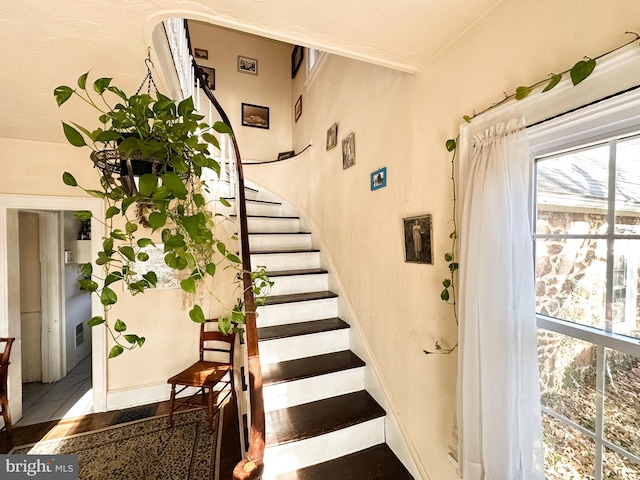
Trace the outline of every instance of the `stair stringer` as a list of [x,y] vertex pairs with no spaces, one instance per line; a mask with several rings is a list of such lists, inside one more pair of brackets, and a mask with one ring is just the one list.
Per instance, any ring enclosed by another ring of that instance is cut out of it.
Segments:
[[381,378],[380,369],[370,346],[363,334],[361,324],[357,318],[340,281],[336,274],[336,268],[327,252],[328,250],[322,236],[314,223],[310,221],[304,210],[285,198],[281,197],[252,181],[246,180],[248,186],[252,185],[260,191],[259,199],[264,200],[278,201],[282,203],[283,212],[300,218],[301,227],[312,233],[313,247],[320,250],[320,265],[329,272],[329,289],[338,294],[338,311],[340,318],[350,325],[349,334],[350,349],[365,362],[365,388],[370,394],[386,411],[385,422],[385,439],[387,444],[416,480],[427,480],[431,479],[419,458],[417,450],[411,441],[406,428],[402,422],[395,414],[398,410],[388,394],[389,390]]

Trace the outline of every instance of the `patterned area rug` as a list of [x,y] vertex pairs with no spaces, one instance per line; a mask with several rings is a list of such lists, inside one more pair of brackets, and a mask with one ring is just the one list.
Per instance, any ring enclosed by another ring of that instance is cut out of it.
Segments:
[[166,416],[157,417],[109,427],[104,429],[62,438],[43,441],[35,444],[15,447],[10,454],[78,454],[79,480],[101,480],[112,479],[145,480],[151,479],[164,480],[209,480],[214,478],[220,420],[220,411],[215,415],[213,434],[209,433],[205,409],[174,413],[174,428],[168,428]]

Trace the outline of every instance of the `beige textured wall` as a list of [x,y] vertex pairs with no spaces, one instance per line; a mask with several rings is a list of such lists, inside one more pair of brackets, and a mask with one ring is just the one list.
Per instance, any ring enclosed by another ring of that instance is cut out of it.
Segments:
[[[456,356],[425,356],[421,349],[432,347],[436,338],[449,345],[456,343],[456,329],[451,308],[439,299],[442,279],[449,273],[442,255],[450,249],[451,185],[449,181],[450,157],[444,147],[445,140],[456,136],[463,115],[478,111],[503,98],[503,93],[544,78],[550,73],[566,70],[585,55],[597,56],[632,38],[623,32],[640,28],[640,11],[634,1],[607,2],[600,0],[557,2],[549,0],[506,0],[497,6],[427,66],[421,75],[410,76],[338,57],[329,58],[308,92],[304,90],[302,77],[295,80],[292,102],[302,93],[304,109],[301,120],[294,126],[294,145],[298,150],[312,137],[314,145],[308,154],[276,166],[248,167],[248,178],[283,196],[302,209],[317,229],[367,343],[382,373],[382,381],[422,466],[432,480],[456,479],[455,472],[446,455],[451,433],[455,394]],[[402,218],[425,213],[433,214],[435,265],[406,264],[403,260]],[[326,131],[334,121],[339,123],[338,141],[353,130],[356,138],[356,165],[342,171],[340,147],[325,152]],[[388,170],[387,187],[373,192],[369,191],[369,173],[385,165]]]

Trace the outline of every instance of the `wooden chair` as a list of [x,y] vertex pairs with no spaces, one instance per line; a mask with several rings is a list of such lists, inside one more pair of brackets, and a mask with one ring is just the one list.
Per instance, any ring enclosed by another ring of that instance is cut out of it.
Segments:
[[[201,325],[200,338],[200,353],[198,361],[186,369],[168,379],[168,383],[171,384],[170,409],[168,420],[168,425],[173,426],[173,414],[178,408],[189,406],[194,407],[207,408],[209,431],[213,431],[213,418],[214,408],[230,395],[233,401],[235,397],[233,366],[235,334],[224,335],[218,331],[217,320],[208,320]],[[181,392],[190,387],[199,389],[189,397],[176,399]],[[229,388],[230,390],[222,400],[218,398],[221,392]],[[176,391],[176,387],[181,387]]]
[[12,437],[12,426],[9,408],[8,391],[7,384],[8,376],[9,358],[12,344],[15,338],[0,338],[0,412],[2,415],[4,422],[4,428],[7,432],[8,436]]

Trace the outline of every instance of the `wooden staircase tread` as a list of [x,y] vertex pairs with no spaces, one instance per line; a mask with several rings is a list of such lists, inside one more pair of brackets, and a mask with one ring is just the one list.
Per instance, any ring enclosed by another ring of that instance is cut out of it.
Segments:
[[[247,203],[254,203],[272,205],[282,205],[282,203],[280,202],[268,201],[264,200],[250,199],[245,199],[246,204]],[[237,197],[233,196],[235,197],[221,197],[228,201],[235,201]]]
[[252,231],[248,233],[249,236],[256,235],[311,235],[311,233],[309,232],[304,232],[300,231],[296,232],[270,232],[266,231],[262,232],[256,231]]
[[286,382],[347,370],[364,366],[365,362],[349,350],[319,355],[281,362],[265,365],[262,369],[264,385],[273,385]]
[[387,413],[365,390],[358,392],[337,396],[266,413],[265,417],[267,437],[266,442],[268,446],[278,445],[301,440],[325,434],[382,417]]
[[258,337],[259,341],[264,341],[303,335],[327,332],[349,328],[349,324],[338,318],[327,318],[329,319],[314,320],[310,321],[271,326],[258,328]]
[[339,297],[336,293],[329,291],[320,291],[314,292],[288,294],[267,297],[265,305],[275,305],[287,303],[292,303],[308,301],[328,299]]
[[284,270],[274,271],[266,271],[267,276],[272,277],[279,277],[290,276],[305,275],[324,274],[328,274],[328,271],[326,269],[318,268],[311,268],[307,269]]
[[[295,216],[270,215],[247,215],[247,219],[253,218],[272,219],[299,220],[299,217]],[[233,214],[235,215],[229,215],[229,217],[237,217],[237,215]]]
[[381,444],[325,462],[300,469],[296,471],[277,475],[276,480],[413,480],[413,476],[409,473],[405,467],[386,444]]
[[249,253],[252,255],[263,254],[293,254],[316,253],[321,251],[318,249],[303,249],[295,248],[293,249],[267,250],[253,250]]

